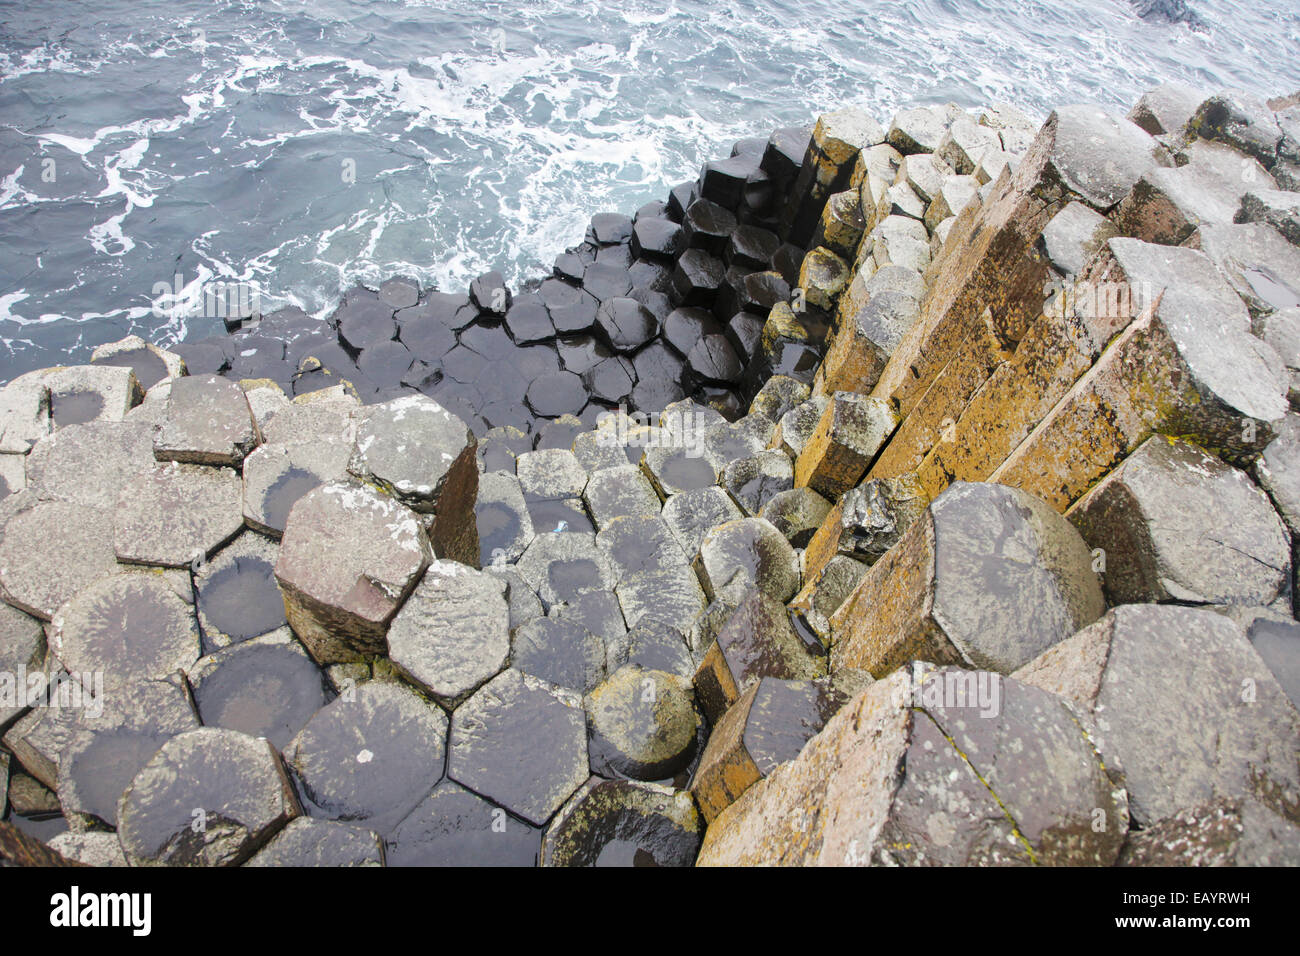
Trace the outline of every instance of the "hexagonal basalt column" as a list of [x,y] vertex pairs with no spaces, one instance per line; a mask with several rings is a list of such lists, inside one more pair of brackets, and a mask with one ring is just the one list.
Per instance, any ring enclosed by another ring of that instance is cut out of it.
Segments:
[[553,685],[511,669],[500,674],[469,699],[453,714],[448,774],[454,780],[496,802],[534,824],[542,825],[588,777],[586,723],[580,698]]
[[289,622],[315,658],[322,663],[362,660],[369,655],[384,653],[387,625],[432,559],[432,548],[415,514],[392,499],[366,486],[335,482],[318,487],[301,498],[290,513],[276,567],[276,577],[282,587]]

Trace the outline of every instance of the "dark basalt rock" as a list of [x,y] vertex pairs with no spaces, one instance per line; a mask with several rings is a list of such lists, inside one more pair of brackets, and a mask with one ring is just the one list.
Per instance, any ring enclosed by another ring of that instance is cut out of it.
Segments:
[[659,322],[651,311],[634,299],[623,297],[615,297],[604,301],[597,312],[596,321],[597,327],[611,347],[620,352],[632,352],[644,345],[659,332]]
[[587,403],[587,396],[581,377],[569,371],[557,371],[538,376],[528,386],[526,397],[529,406],[535,414],[548,418],[556,418],[565,414],[578,414]]
[[[358,289],[348,293],[339,309],[328,320],[337,328],[340,341],[355,354],[373,344],[395,338],[397,334],[397,326],[394,317],[394,309],[380,301],[377,295],[364,289]],[[246,346],[241,349],[241,354],[246,350]]]
[[[143,389],[147,390],[155,384],[169,375],[166,364],[158,354],[149,348],[137,348],[113,352],[107,356],[92,357],[91,364],[124,367],[131,368]],[[191,369],[190,374],[200,374]]]
[[538,293],[526,293],[515,298],[506,314],[505,323],[514,342],[521,344],[539,341],[552,337],[555,331],[544,301]]
[[626,269],[633,263],[633,253],[627,243],[618,245],[604,246],[597,251],[595,262],[599,264],[604,264]]
[[683,222],[686,210],[698,197],[696,190],[696,185],[693,181],[677,185],[671,189],[667,203],[667,212],[669,217],[678,223]]
[[682,305],[711,307],[724,281],[726,269],[722,261],[702,249],[692,247],[678,259],[673,276],[674,289]]
[[606,649],[603,640],[583,625],[573,621],[550,617],[542,617],[529,622],[515,631],[512,638],[511,665],[521,671],[580,694],[593,690],[605,677]]
[[701,384],[732,384],[739,380],[743,367],[734,350],[724,334],[718,332],[704,335],[695,342],[686,356],[687,372],[686,383],[692,387]]
[[629,217],[615,213],[598,213],[592,217],[589,232],[590,237],[598,244],[604,246],[627,242],[632,233],[633,223]]
[[511,293],[501,273],[493,270],[471,281],[469,292],[470,300],[481,312],[500,317],[505,314],[511,302]]
[[632,287],[632,280],[627,268],[611,264],[596,262],[586,268],[583,278],[583,289],[601,302],[614,298],[627,296]]
[[592,397],[601,401],[616,404],[625,400],[631,393],[636,383],[635,369],[630,360],[622,356],[614,356],[603,360],[583,375],[583,379]]
[[590,738],[591,764],[596,773],[652,781],[670,776],[687,765],[695,754],[696,733],[700,719],[695,707],[689,679],[666,672],[644,669],[634,664],[624,666],[588,694],[585,700]]
[[700,179],[700,194],[707,200],[712,201],[728,209],[734,210],[739,206],[743,198],[747,182],[756,174],[763,175],[759,169],[761,156],[751,152],[736,154],[726,160],[705,162]]
[[542,866],[644,866],[648,867],[693,866],[703,836],[704,824],[688,794],[658,785],[592,778],[561,810],[543,836]]
[[395,388],[403,385],[416,357],[404,343],[395,340],[380,342],[363,349],[357,360],[357,367],[366,378],[381,388]]
[[542,831],[450,780],[443,780],[394,830],[387,842],[386,862],[389,867],[419,866],[533,866],[537,863]]
[[653,342],[636,354],[632,361],[638,378],[632,394],[632,405],[643,412],[656,414],[668,405],[685,397],[685,393],[680,384],[683,364],[667,347],[658,342]]
[[232,646],[200,661],[191,676],[196,707],[205,725],[239,731],[255,737],[265,737],[278,748],[284,748],[326,702],[321,671],[286,631],[282,637],[256,640]]
[[683,244],[683,231],[681,226],[666,218],[638,218],[634,228],[631,239],[631,251],[636,256],[670,261],[678,255]]
[[750,225],[745,225],[737,228],[731,235],[725,249],[723,259],[729,267],[737,265],[758,270],[768,268],[773,257],[781,246],[779,237],[771,231]]
[[668,262],[659,262],[646,259],[637,259],[627,268],[633,284],[632,296],[637,297],[638,291],[668,295],[673,290],[672,279],[673,270]]
[[761,340],[765,320],[763,316],[747,312],[737,312],[727,321],[726,334],[741,361],[747,366],[757,351]]
[[722,254],[738,225],[734,214],[719,204],[708,199],[698,199],[686,210],[682,223],[682,232],[686,246],[692,249],[700,249],[717,256]]
[[721,333],[722,329],[716,318],[709,310],[695,307],[687,307],[674,310],[664,320],[664,340],[684,357],[688,355],[695,343],[705,336]]

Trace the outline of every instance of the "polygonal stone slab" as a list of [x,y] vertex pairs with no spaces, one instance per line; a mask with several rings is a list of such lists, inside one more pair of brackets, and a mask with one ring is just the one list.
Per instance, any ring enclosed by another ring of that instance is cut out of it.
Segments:
[[383,841],[372,831],[329,820],[299,817],[288,824],[244,865],[252,867],[378,867],[384,865]]
[[827,498],[835,499],[859,482],[879,450],[884,445],[898,423],[898,417],[885,402],[850,392],[834,392],[815,430],[808,440],[795,463],[794,482],[797,487],[811,487]]
[[1154,435],[1073,507],[1067,516],[1091,547],[1105,552],[1104,586],[1112,604],[1174,601],[1267,605],[1277,597],[1290,578],[1290,558],[1286,529],[1265,495],[1246,475],[1186,442]]
[[679,447],[675,445],[660,445],[646,449],[642,463],[643,468],[649,476],[658,491],[666,497],[689,491],[707,488],[716,484],[717,474],[713,464],[702,455],[699,446]]
[[539,851],[542,831],[450,780],[443,780],[394,830],[388,842],[386,861],[387,866],[535,866]]
[[4,604],[0,606],[0,676],[0,683],[0,731],[4,730],[15,719],[27,709],[25,694],[18,693],[26,684],[26,673],[40,670],[46,651],[44,631],[39,621],[16,608]]
[[901,672],[862,691],[811,740],[796,759],[777,768],[713,821],[701,851],[699,864],[870,865],[1021,865],[1042,864],[1109,865],[1115,861],[1129,824],[1122,792],[1108,777],[1088,737],[1064,702],[1040,690],[993,674],[945,668],[913,674]]
[[547,607],[571,601],[584,592],[606,590],[614,586],[615,576],[607,558],[596,546],[595,534],[564,532],[546,532],[536,536],[517,564],[517,569],[526,582],[534,589]]
[[766,520],[752,517],[727,522],[710,530],[701,541],[698,567],[706,593],[713,597],[728,596],[737,601],[751,588],[756,588],[775,600],[783,603],[793,597],[799,587],[800,574],[798,558],[782,533]]
[[563,449],[542,449],[520,454],[517,461],[516,470],[523,493],[527,498],[548,500],[580,497],[587,482],[587,471],[571,450]]
[[131,409],[142,401],[144,391],[131,368],[100,365],[63,366],[27,373],[9,384],[16,390],[34,387],[48,389],[49,415],[54,428],[94,421],[121,421]]
[[279,552],[275,543],[260,535],[250,532],[242,535],[221,551],[210,561],[199,566],[194,578],[199,620],[207,647],[222,647],[268,634],[287,624],[282,598],[273,573]]
[[588,776],[585,718],[580,698],[553,685],[511,669],[499,675],[458,708],[452,719],[448,774],[453,779],[536,825],[543,825]]
[[668,672],[644,669],[636,664],[628,664],[618,669],[585,696],[592,768],[599,774],[651,781],[669,777],[686,767],[695,755],[695,743],[700,720],[689,679]]
[[1231,620],[1213,611],[1175,606],[1127,605],[1110,610],[1104,617],[1047,651],[1016,673],[1016,679],[1044,688],[1083,709],[1098,726],[1096,745],[1105,763],[1122,767],[1134,819],[1146,827],[1177,812],[1222,797],[1253,797],[1275,806],[1295,821],[1298,811],[1295,795],[1300,785],[1294,742],[1300,731],[1300,717],[1249,641]]
[[820,646],[810,646],[794,630],[784,605],[752,589],[743,599],[718,633],[694,676],[695,689],[702,708],[711,721],[716,723],[749,687],[751,683],[764,676],[795,680],[810,680],[825,674],[827,661]]
[[626,516],[657,516],[662,508],[659,497],[638,466],[629,464],[615,467],[599,469],[591,474],[584,492],[584,499],[598,527],[602,529],[618,518]]
[[734,461],[724,469],[722,482],[735,500],[751,515],[757,514],[774,495],[792,488],[794,477],[793,464],[784,452],[774,449],[760,452],[756,455]]
[[229,469],[172,462],[158,465],[128,482],[119,496],[113,515],[113,543],[119,562],[184,567],[197,559],[207,558],[236,535],[243,525],[241,480],[238,473]]
[[284,748],[326,702],[323,677],[319,668],[287,629],[226,648],[200,660],[189,672],[196,705],[205,725],[225,728],[268,739],[278,748]]
[[473,521],[473,504],[477,491],[476,437],[463,421],[431,399],[420,395],[403,397],[373,408],[359,428],[349,471],[363,480],[375,482],[416,512],[435,515],[429,534],[435,550],[441,556],[473,565],[479,559],[479,545]]
[[27,484],[42,497],[59,498],[99,509],[111,511],[123,486],[134,477],[151,468],[153,461],[152,449],[154,429],[151,425],[135,422],[94,422],[67,426],[39,440],[26,458]]
[[510,665],[520,671],[580,694],[589,692],[604,679],[606,671],[606,646],[602,638],[580,623],[560,618],[540,617],[525,624],[514,632],[511,641]]
[[246,458],[243,467],[243,505],[245,522],[251,527],[274,537],[282,536],[291,508],[302,495],[328,481],[339,481],[347,477],[347,466],[352,450],[352,439],[328,434],[307,442],[263,444]]
[[291,509],[276,568],[290,625],[319,663],[357,661],[385,650],[384,637],[390,620],[432,559],[433,552],[415,514],[392,499],[366,486],[333,482],[321,486],[303,496]]
[[665,503],[660,515],[685,553],[693,558],[698,552],[702,542],[712,528],[745,516],[730,496],[722,488],[715,486],[703,487],[671,495]]
[[371,680],[360,684],[316,713],[285,751],[285,758],[298,780],[304,799],[312,809],[312,815],[361,824],[383,835],[388,832],[418,804],[444,775],[448,721],[444,711],[395,681]]
[[[6,602],[44,620],[49,620],[60,606],[84,587],[116,568],[112,545],[113,529],[112,513],[63,501],[36,502],[34,498],[26,498],[22,509],[12,514],[4,526],[3,539],[0,543],[0,589]],[[16,500],[15,496],[5,501],[6,506]]]
[[1191,867],[1300,866],[1300,827],[1260,802],[1249,799],[1224,799],[1181,811],[1143,830],[1130,833],[1117,865],[1132,867]]
[[300,814],[300,808],[278,753],[270,743],[228,730],[202,728],[172,737],[140,771],[121,799],[118,836],[131,865],[239,865],[287,822]]
[[480,565],[485,568],[493,564],[513,563],[521,556],[536,533],[518,479],[513,475],[502,472],[488,472],[481,475],[475,507],[475,519],[480,545]]
[[609,781],[592,778],[565,804],[547,829],[542,844],[541,865],[554,867],[601,866],[692,866],[705,828],[687,792],[659,785],[627,781]]
[[824,521],[832,508],[831,503],[810,488],[791,488],[772,495],[761,507],[758,515],[772,523],[796,549],[805,549]]
[[507,585],[501,579],[452,561],[435,560],[392,621],[387,639],[390,660],[399,671],[450,709],[504,667],[510,655],[509,611],[505,593]]
[[175,672],[189,670],[201,653],[199,634],[192,607],[179,597],[162,576],[134,573],[108,575],[80,591],[53,616],[49,637],[50,648],[69,673],[86,684],[91,675],[102,676],[103,686],[111,693],[126,693],[139,681],[163,678]]
[[663,671],[688,678],[694,673],[695,667],[684,634],[677,628],[657,620],[643,620],[612,643],[608,649],[608,663],[611,671],[615,671],[627,664],[634,664],[649,670]]
[[127,694],[108,694],[101,713],[85,710],[79,726],[70,736],[61,754],[58,783],[59,800],[64,814],[76,826],[98,825],[96,821],[116,828],[120,798],[140,770],[167,740],[181,733],[196,729],[201,725],[183,675],[175,674],[166,679],[134,682]]
[[193,464],[239,466],[260,440],[247,399],[238,384],[218,375],[183,376],[172,382],[167,403],[167,412],[154,443],[154,456],[161,461],[176,461]]
[[1010,672],[1100,616],[1105,607],[1089,549],[1073,527],[1045,503],[1021,491],[996,484],[958,483],[940,495],[897,545],[875,564],[832,618],[834,666],[860,667],[881,678],[900,665],[919,659]]

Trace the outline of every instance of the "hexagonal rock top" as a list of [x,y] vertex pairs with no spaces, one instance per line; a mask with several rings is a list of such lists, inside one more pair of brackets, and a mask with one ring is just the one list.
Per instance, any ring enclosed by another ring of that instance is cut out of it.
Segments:
[[480,549],[474,524],[474,505],[478,484],[477,440],[466,424],[433,400],[421,395],[406,396],[374,407],[359,428],[348,471],[364,480],[375,482],[416,512],[435,515],[430,534],[437,556],[476,566]]
[[301,810],[278,754],[269,742],[228,730],[202,728],[173,737],[140,771],[122,797],[119,807],[119,838],[131,865],[239,865]]
[[386,866],[531,866],[536,865],[542,833],[539,829],[515,817],[451,780],[443,780],[394,830],[388,842]]
[[310,441],[289,444],[277,443],[264,444],[247,457],[243,466],[243,504],[245,521],[250,527],[276,537],[281,535],[293,504],[305,493],[325,482],[346,479],[352,444],[339,436],[321,435]]
[[[101,510],[60,501],[36,502],[35,498],[26,498],[5,524],[0,542],[0,592],[7,603],[48,621],[60,606],[82,588],[115,568],[112,545],[112,514]],[[19,499],[15,496],[5,501],[6,507]]]
[[1009,673],[1103,614],[1105,606],[1090,550],[1072,526],[1047,504],[1022,491],[997,484],[956,482],[944,491],[894,547],[875,564],[831,618],[833,639],[832,668],[859,667],[880,678],[913,659],[973,666]]
[[435,560],[428,568],[422,580],[392,621],[387,638],[390,659],[401,672],[447,707],[454,707],[476,688],[505,667],[510,655],[509,607],[506,598],[506,582],[501,578],[452,561]]
[[565,804],[547,829],[543,839],[541,866],[689,866],[694,863],[705,826],[687,792],[651,783],[603,780],[593,777]]
[[922,667],[917,675],[902,670],[862,691],[794,758],[757,783],[712,822],[700,852],[699,865],[976,865],[1039,864],[1110,865],[1117,857],[1129,824],[1122,789],[1109,779],[1089,739],[1064,702],[1043,690],[987,672]]
[[245,865],[255,867],[378,867],[384,865],[383,845],[378,835],[370,831],[333,821],[298,816],[286,826]]
[[358,661],[386,650],[384,638],[392,618],[434,556],[416,513],[368,486],[333,481],[308,492],[291,509],[274,572],[283,592],[289,624],[319,663]]
[[50,630],[50,647],[66,669],[74,675],[103,674],[104,688],[109,692],[130,693],[134,682],[160,678],[191,667],[200,655],[200,637],[193,610],[160,575],[136,572],[110,575],[82,590],[55,614]]
[[444,775],[448,719],[442,710],[396,681],[370,679],[318,711],[285,750],[285,758],[299,780],[303,796],[318,817],[357,822],[385,835],[423,799]]
[[542,825],[589,776],[586,723],[581,701],[576,695],[513,669],[503,672],[477,692],[453,714],[447,775],[536,825]]
[[695,754],[695,744],[699,721],[689,680],[663,671],[647,670],[632,663],[621,668],[586,696],[583,703],[587,711],[592,765],[597,772],[607,776],[623,776],[650,781],[667,778],[685,768]]
[[128,563],[152,564],[168,567],[184,567],[200,557],[209,557],[243,528],[240,475],[230,469],[169,462],[136,476],[123,487],[115,508],[113,541],[118,560]]
[[800,577],[798,557],[783,534],[764,518],[742,518],[719,525],[707,533],[701,542],[699,564],[702,570],[701,579],[709,598],[724,597],[737,603],[750,588],[757,588],[775,601],[784,603],[792,598],[799,588]]
[[154,456],[161,461],[171,460],[194,464],[238,466],[261,440],[243,389],[235,381],[216,375],[178,377],[170,386],[165,417],[154,442]]
[[1069,510],[1067,516],[1091,546],[1106,551],[1105,587],[1112,604],[1149,603],[1173,600],[1202,603],[1271,604],[1288,582],[1291,561],[1286,529],[1265,494],[1244,474],[1187,442],[1156,435],[1149,439]]
[[1295,742],[1300,736],[1300,716],[1245,635],[1229,618],[1210,610],[1164,605],[1128,605],[1112,609],[1101,619],[1048,650],[1015,674],[1016,679],[1048,690],[1090,713],[1098,728],[1097,745],[1104,762],[1122,767],[1133,817],[1145,827],[1171,815],[1221,797],[1252,797],[1273,806],[1295,822],[1300,822],[1300,777]]

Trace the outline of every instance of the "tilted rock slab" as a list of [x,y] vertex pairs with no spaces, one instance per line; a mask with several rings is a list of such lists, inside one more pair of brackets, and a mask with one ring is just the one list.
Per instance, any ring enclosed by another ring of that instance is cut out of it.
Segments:
[[1041,687],[1075,704],[1096,725],[1096,745],[1107,765],[1122,768],[1134,818],[1144,826],[1221,797],[1259,799],[1293,821],[1300,821],[1300,772],[1295,745],[1300,736],[1300,715],[1243,633],[1231,620],[1210,610],[1172,606],[1128,605],[1113,609],[1101,619],[1051,649],[1013,675],[1018,680]]
[[986,672],[941,668],[923,671],[919,678],[903,670],[861,692],[793,759],[753,786],[713,821],[705,837],[697,865],[1111,865],[1119,851],[1129,824],[1123,791],[1110,780],[1088,738],[1062,700],[1036,688]]
[[161,461],[175,461],[194,464],[239,466],[261,439],[244,390],[235,381],[216,375],[178,377],[170,386],[165,417],[154,442],[154,456]]
[[1046,504],[1022,492],[1001,485],[957,483],[936,499],[903,539],[872,567],[849,598],[832,617],[832,667],[860,667],[879,679],[912,660],[968,666],[1009,673],[1103,614],[1105,606],[1089,549],[1074,528]]
[[282,590],[289,624],[319,663],[354,661],[385,652],[387,625],[416,584],[434,555],[416,514],[393,499],[369,487],[333,481],[305,494],[292,508],[282,541],[275,573]]

